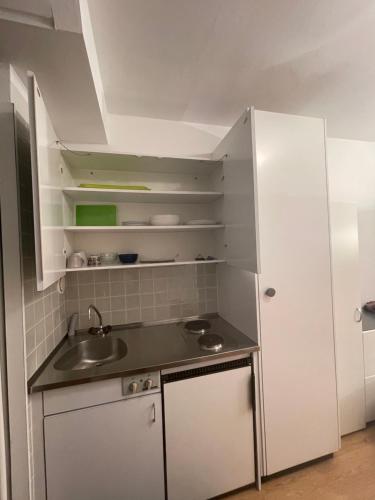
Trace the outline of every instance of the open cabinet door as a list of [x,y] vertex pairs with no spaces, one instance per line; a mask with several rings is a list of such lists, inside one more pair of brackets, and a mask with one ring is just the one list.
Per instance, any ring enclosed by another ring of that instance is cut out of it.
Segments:
[[33,192],[34,223],[36,265],[37,287],[38,291],[44,290],[65,274],[64,232],[63,227],[63,205],[61,156],[56,142],[57,138],[49,118],[48,113],[34,75],[29,75],[28,88],[30,128]]
[[225,239],[224,243],[225,253],[225,258],[228,264],[254,273],[260,273],[258,253],[258,243],[256,181],[256,168],[254,144],[253,108],[248,108],[217,147],[214,153],[214,159],[223,160],[223,190],[224,194],[222,216],[225,227]]

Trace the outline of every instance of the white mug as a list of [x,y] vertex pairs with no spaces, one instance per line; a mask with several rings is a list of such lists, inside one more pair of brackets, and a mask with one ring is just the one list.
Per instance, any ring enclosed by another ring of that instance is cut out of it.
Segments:
[[69,256],[68,261],[68,267],[71,268],[79,268],[83,266],[85,261],[81,253],[73,253]]

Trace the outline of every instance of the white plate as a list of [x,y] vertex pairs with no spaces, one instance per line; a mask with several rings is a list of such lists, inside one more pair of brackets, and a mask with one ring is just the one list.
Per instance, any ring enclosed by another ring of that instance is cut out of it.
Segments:
[[140,263],[146,263],[144,264],[151,263],[167,263],[174,262],[177,260],[173,257],[171,258],[154,258],[156,259],[150,258],[142,258],[140,259]]
[[148,222],[150,221],[123,221],[122,220],[121,225],[126,226],[143,226],[151,224]]
[[216,225],[217,223],[217,221],[208,219],[199,219],[195,220],[190,220],[185,224],[190,225]]

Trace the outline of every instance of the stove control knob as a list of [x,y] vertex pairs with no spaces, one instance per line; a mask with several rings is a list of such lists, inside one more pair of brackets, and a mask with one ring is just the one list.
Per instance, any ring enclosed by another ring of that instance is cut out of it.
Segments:
[[144,390],[148,390],[152,389],[153,385],[153,383],[152,379],[147,379],[144,384]]
[[129,384],[129,389],[130,393],[136,393],[138,388],[138,383],[134,381]]

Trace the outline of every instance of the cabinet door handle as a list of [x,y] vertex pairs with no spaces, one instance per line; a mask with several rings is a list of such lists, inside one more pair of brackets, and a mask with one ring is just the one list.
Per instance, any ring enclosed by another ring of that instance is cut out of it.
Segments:
[[273,288],[269,288],[265,291],[265,295],[269,297],[274,297],[276,294],[276,290]]
[[358,308],[355,309],[354,318],[356,322],[361,322],[362,320],[362,312],[361,308],[356,307]]
[[156,405],[154,402],[152,405],[152,422],[155,423],[156,421]]

